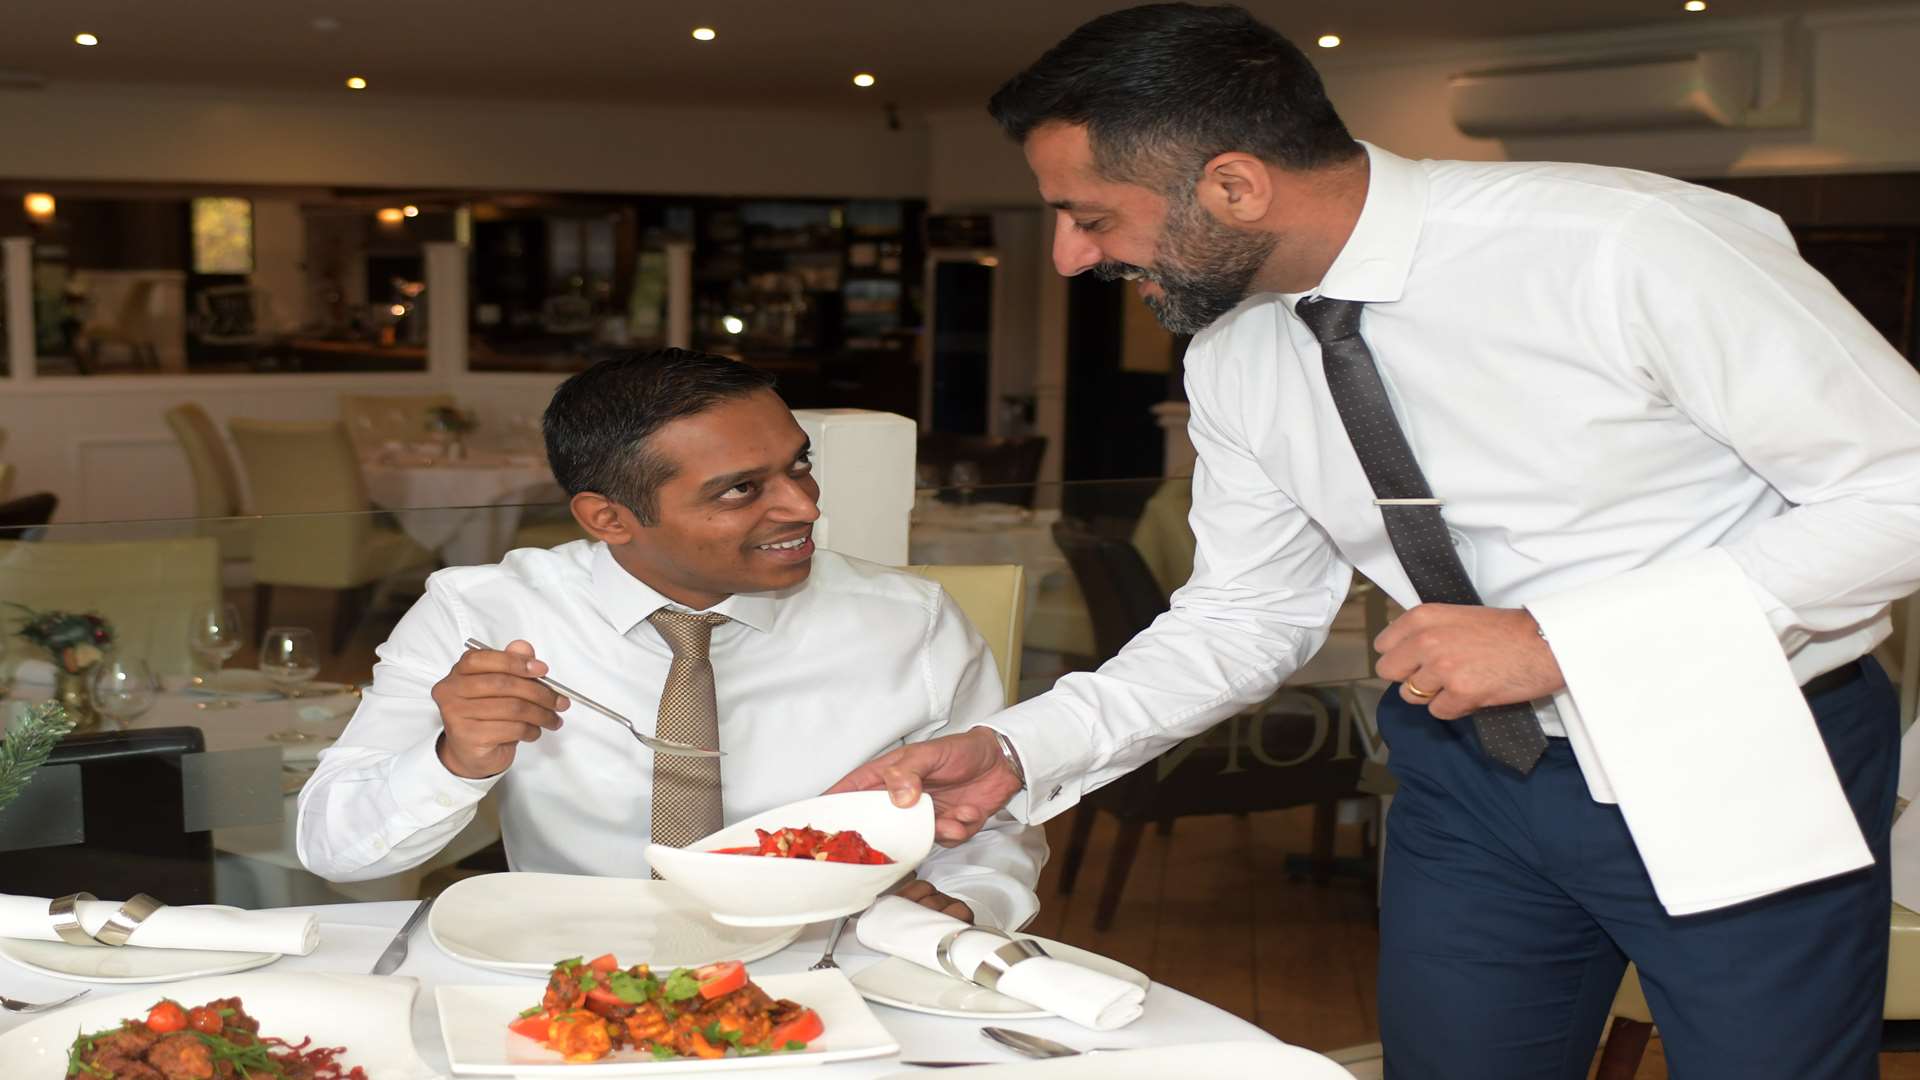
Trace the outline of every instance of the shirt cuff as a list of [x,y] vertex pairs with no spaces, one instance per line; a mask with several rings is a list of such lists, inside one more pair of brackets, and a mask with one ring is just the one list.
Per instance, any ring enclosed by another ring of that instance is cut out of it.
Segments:
[[1016,706],[968,727],[986,727],[1007,737],[1019,758],[1025,774],[1025,785],[1008,804],[1007,812],[1025,824],[1039,824],[1073,807],[1082,798],[1084,779],[1090,769],[1091,751],[1086,740],[1069,717],[1049,716],[1039,709]]
[[1003,875],[962,874],[956,882],[943,884],[938,871],[931,871],[926,880],[938,891],[968,905],[975,924],[1008,931],[1017,931],[1033,920],[1039,909],[1037,895]]
[[482,779],[469,779],[452,774],[440,759],[437,748],[440,732],[436,732],[395,757],[389,776],[389,790],[400,813],[411,817],[417,826],[432,825],[477,804],[505,773]]

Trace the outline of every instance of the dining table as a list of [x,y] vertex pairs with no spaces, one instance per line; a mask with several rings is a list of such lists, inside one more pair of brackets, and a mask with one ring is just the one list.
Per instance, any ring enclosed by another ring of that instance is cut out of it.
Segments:
[[495,562],[510,549],[526,504],[557,503],[564,499],[541,453],[530,449],[474,448],[452,457],[442,445],[385,447],[363,459],[361,468],[369,499],[375,507],[390,512],[401,530],[422,547],[437,553],[446,565],[474,565]]
[[[874,1016],[901,1046],[898,1055],[825,1064],[802,1070],[850,1080],[911,1074],[942,1075],[942,1070],[907,1067],[909,1061],[1016,1063],[1025,1059],[981,1036],[982,1023],[994,1023],[1081,1048],[1133,1048],[1221,1042],[1280,1042],[1259,1027],[1180,990],[1156,982],[1148,989],[1141,1018],[1117,1030],[1094,1032],[1058,1018],[1013,1021],[939,1016],[874,1003]],[[261,973],[367,974],[417,904],[409,902],[371,902],[288,908],[314,914],[320,922],[320,944],[309,956],[284,956],[257,971]],[[469,966],[440,950],[424,925],[412,933],[407,957],[393,975],[419,981],[412,1008],[411,1030],[417,1054],[432,1068],[444,1073],[450,1068],[435,1004],[436,987],[524,985],[529,1004],[538,1003],[544,979]],[[142,1012],[165,991],[165,985],[97,986],[19,969],[0,960],[0,994],[29,1001],[54,1001],[90,987],[94,997],[130,990],[129,1015]],[[751,976],[804,972],[823,952],[830,923],[811,924],[782,951],[747,964]],[[860,944],[851,930],[842,936],[833,955],[849,977],[883,958]],[[0,1012],[0,1037],[29,1018]],[[1316,1055],[1313,1078],[1339,1069]],[[645,1075],[649,1069],[642,1063],[630,1075]]]

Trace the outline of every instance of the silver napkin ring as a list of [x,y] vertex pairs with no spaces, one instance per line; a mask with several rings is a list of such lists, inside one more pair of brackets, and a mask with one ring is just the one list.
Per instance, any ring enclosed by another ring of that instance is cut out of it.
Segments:
[[76,913],[77,903],[83,901],[96,901],[96,897],[86,892],[79,892],[49,901],[48,911],[54,932],[62,941],[75,946],[89,947],[99,945],[98,941],[85,931]]
[[139,893],[128,900],[111,916],[95,936],[100,943],[114,947],[125,946],[129,938],[148,917],[166,905],[147,894]]
[[[1016,938],[1004,931],[990,927],[970,925],[961,927],[946,934],[936,946],[936,959],[944,970],[954,978],[996,990],[1002,975],[1013,966],[1025,960],[1049,955],[1035,940],[1023,938]],[[952,946],[960,935],[972,931],[994,934],[1006,939],[1008,943],[997,948],[982,961],[972,977],[962,974],[952,959]]]

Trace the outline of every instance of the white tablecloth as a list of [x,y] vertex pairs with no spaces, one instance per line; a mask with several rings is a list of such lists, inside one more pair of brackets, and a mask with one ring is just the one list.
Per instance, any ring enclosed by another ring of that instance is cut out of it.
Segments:
[[448,565],[471,565],[497,561],[509,548],[520,520],[522,504],[558,501],[563,497],[545,463],[537,455],[474,451],[459,461],[444,461],[402,453],[386,453],[362,463],[369,497],[376,507],[394,512],[401,529],[421,546],[438,552]]
[[[1257,1027],[1186,994],[1156,983],[1147,994],[1144,1017],[1122,1030],[1095,1034],[1063,1020],[1021,1020],[1007,1025],[1077,1046],[1132,1047],[1271,1038]],[[842,1078],[878,1077],[902,1071],[901,1060],[1012,1062],[1023,1060],[984,1039],[977,1031],[982,1022],[938,1017],[874,1005],[874,1013],[902,1046],[901,1056],[817,1067]],[[285,957],[260,971],[279,973],[306,971],[365,974],[414,905],[405,903],[371,903],[295,909],[315,911],[322,920],[322,945],[309,957]],[[396,974],[418,978],[422,987],[413,1009],[413,1036],[420,1057],[438,1070],[448,1066],[434,1004],[435,985],[519,985],[527,987],[529,1004],[537,1002],[542,981],[470,967],[440,953],[423,926],[414,932],[408,959]],[[748,965],[755,975],[805,971],[824,948],[827,924],[816,924],[785,951]],[[0,961],[8,996],[30,1000],[52,1000],[85,986],[14,969]],[[850,931],[842,937],[834,955],[850,976],[877,960],[876,955],[863,949]],[[164,984],[134,989],[141,1013],[164,989]],[[22,1015],[0,1013],[0,1034],[23,1022]],[[118,991],[119,987],[93,987],[95,997]]]

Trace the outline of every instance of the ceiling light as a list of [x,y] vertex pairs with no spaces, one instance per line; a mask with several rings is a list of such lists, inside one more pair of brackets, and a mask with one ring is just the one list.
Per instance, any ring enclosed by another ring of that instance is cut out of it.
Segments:
[[740,335],[745,328],[745,322],[737,316],[729,315],[723,318],[722,324],[727,333],[731,335]]
[[56,202],[51,194],[37,192],[25,195],[23,202],[24,210],[29,217],[37,221],[51,220],[55,212]]
[[703,41],[712,41],[716,39],[717,33],[714,29],[707,27],[699,27],[691,30],[691,36],[696,40]]
[[349,89],[356,90],[362,90],[367,88],[368,84],[366,79],[356,75],[346,79],[346,85]]
[[1317,43],[1320,47],[1329,49],[1339,47],[1342,43],[1341,37],[1335,34],[1326,34],[1321,36],[1317,39]]
[[91,47],[99,44],[99,40],[97,36],[91,33],[82,33],[76,34],[74,41],[78,46]]
[[401,224],[405,219],[406,215],[401,208],[393,207],[381,208],[377,213],[377,218],[381,223],[391,225]]
[[853,76],[853,84],[857,87],[865,88],[872,87],[876,81],[874,75],[863,72]]
[[1683,7],[1686,12],[1697,13],[1706,11],[1708,7],[1706,0],[1687,0]]
[[407,315],[407,308],[404,304],[395,303],[389,307],[390,314],[396,317],[401,317]]
[[401,209],[405,218],[413,218],[419,216],[420,210],[416,205],[408,204]]

